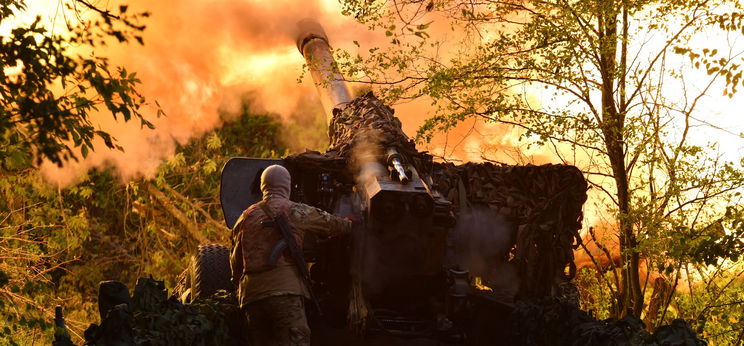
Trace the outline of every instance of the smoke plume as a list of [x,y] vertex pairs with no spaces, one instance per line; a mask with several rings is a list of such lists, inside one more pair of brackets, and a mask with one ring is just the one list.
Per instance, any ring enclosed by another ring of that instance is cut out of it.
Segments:
[[[315,124],[308,117],[324,117],[312,80],[308,78],[297,84],[304,62],[295,45],[297,22],[305,18],[315,18],[323,25],[334,47],[364,54],[369,47],[390,45],[390,39],[380,32],[370,32],[366,26],[340,14],[340,4],[331,0],[298,2],[286,0],[258,1],[230,1],[226,0],[162,2],[129,0],[129,11],[148,11],[152,13],[144,33],[145,45],[114,45],[99,48],[98,54],[109,57],[112,63],[134,71],[142,81],[140,91],[151,101],[158,101],[167,116],[157,118],[155,106],[145,110],[144,115],[156,126],[155,130],[142,129],[137,123],[118,123],[105,114],[94,116],[94,124],[111,133],[124,148],[124,152],[108,150],[102,145],[86,159],[68,164],[61,168],[49,163],[43,164],[42,171],[48,180],[64,186],[74,183],[91,167],[114,166],[124,181],[136,177],[151,177],[163,159],[174,154],[176,146],[215,128],[236,115],[246,94],[251,96],[251,110],[278,114],[285,122],[294,123],[297,118],[308,124]],[[484,148],[497,152],[513,143],[508,134],[489,125],[481,124],[476,134],[472,132],[468,123],[435,138],[433,143],[421,148],[446,157],[479,162]],[[426,100],[394,106],[407,134],[412,135],[433,110]],[[300,149],[304,146],[317,146],[318,136],[307,136],[294,129],[289,135],[292,149]],[[59,12],[58,0],[40,0],[30,6],[37,10],[44,8],[43,16],[51,23]],[[430,26],[431,34],[457,41],[457,35],[444,20],[437,20]],[[93,1],[97,6],[105,7],[107,3]],[[311,143],[304,143],[297,138],[308,138]],[[462,141],[467,134],[475,136]],[[360,49],[354,41],[362,43]]]
[[[298,20],[309,17],[318,18],[339,43],[364,38],[365,28],[338,14],[338,8],[321,2],[304,2],[300,5],[294,1],[237,2],[228,0],[161,2],[129,0],[130,11],[148,11],[152,13],[144,33],[145,45],[114,45],[100,48],[97,54],[109,57],[112,64],[124,66],[129,71],[135,71],[142,82],[139,89],[151,101],[158,101],[166,115],[158,118],[154,106],[145,109],[144,114],[155,126],[155,130],[142,129],[137,123],[117,123],[109,115],[100,114],[93,116],[93,123],[114,136],[125,151],[108,150],[102,145],[81,162],[71,162],[61,168],[49,163],[42,164],[42,171],[48,180],[64,186],[73,183],[91,167],[114,166],[124,181],[139,176],[152,176],[162,160],[173,154],[176,146],[219,126],[236,114],[245,95],[251,94],[252,110],[279,114],[284,121],[290,121],[294,114],[306,115],[308,109],[299,105],[318,102],[312,81],[307,80],[298,85],[304,60],[295,47],[296,25]],[[57,0],[50,0],[46,10],[52,12],[42,15],[52,23]],[[323,110],[309,108],[320,116]],[[96,3],[105,8],[105,3]]]
[[503,215],[491,209],[486,205],[477,204],[460,209],[456,226],[452,235],[455,239],[455,250],[456,262],[465,269],[469,270],[472,276],[482,277],[484,281],[494,292],[510,299],[514,298],[519,286],[519,279],[515,265],[507,262],[508,251],[514,245],[516,234],[516,227]]

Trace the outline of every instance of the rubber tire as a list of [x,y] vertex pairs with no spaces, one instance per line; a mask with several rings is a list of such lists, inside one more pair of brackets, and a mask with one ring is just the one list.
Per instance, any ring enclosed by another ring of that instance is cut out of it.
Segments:
[[216,244],[199,245],[197,254],[192,258],[191,269],[191,288],[190,297],[191,301],[200,298],[209,297],[219,290],[234,291],[231,281],[230,256],[230,249],[224,245]]

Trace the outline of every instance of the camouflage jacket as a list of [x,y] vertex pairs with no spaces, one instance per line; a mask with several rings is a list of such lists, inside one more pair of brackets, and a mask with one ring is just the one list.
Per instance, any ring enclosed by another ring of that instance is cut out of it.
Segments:
[[[268,265],[268,258],[271,251],[281,238],[279,231],[272,227],[262,227],[261,222],[269,219],[257,203],[243,211],[232,231],[233,250],[231,256],[231,266],[233,281],[238,287],[238,297],[241,306],[270,296],[294,294],[307,296],[307,291],[291,259],[285,255],[280,256],[275,267]],[[323,237],[330,237],[349,232],[351,228],[351,221],[345,218],[337,217],[321,210],[301,203],[296,203],[286,199],[272,199],[266,202],[275,214],[283,213],[287,215],[296,241],[301,248],[305,232],[311,232]]]

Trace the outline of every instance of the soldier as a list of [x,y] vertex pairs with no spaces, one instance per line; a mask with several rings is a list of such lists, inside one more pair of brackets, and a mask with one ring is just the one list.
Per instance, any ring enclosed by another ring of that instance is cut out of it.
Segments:
[[280,232],[274,227],[263,226],[262,222],[271,220],[264,211],[267,205],[273,215],[285,214],[288,219],[295,240],[301,250],[305,231],[323,236],[330,237],[350,232],[352,225],[352,218],[337,217],[316,208],[289,200],[291,183],[290,173],[283,166],[273,165],[265,169],[261,177],[261,188],[263,200],[247,208],[242,214],[232,231],[233,248],[231,258],[232,281],[237,285],[239,303],[249,322],[249,333],[254,345],[310,345],[310,331],[305,314],[303,298],[309,298],[309,288],[305,286],[292,257],[285,254],[279,256],[275,266],[269,263],[272,250],[282,238]]

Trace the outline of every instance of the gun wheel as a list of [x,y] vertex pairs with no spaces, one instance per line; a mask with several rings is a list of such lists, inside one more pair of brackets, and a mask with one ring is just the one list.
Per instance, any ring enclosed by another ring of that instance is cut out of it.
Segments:
[[233,286],[231,282],[230,257],[230,249],[224,245],[216,244],[199,245],[197,254],[192,257],[191,266],[191,286],[190,297],[192,301],[199,298],[208,297],[212,295],[219,290],[233,291]]

